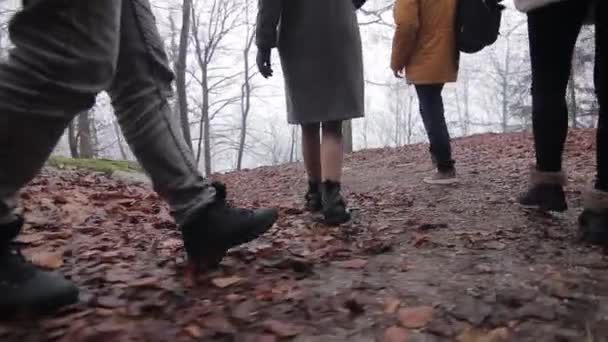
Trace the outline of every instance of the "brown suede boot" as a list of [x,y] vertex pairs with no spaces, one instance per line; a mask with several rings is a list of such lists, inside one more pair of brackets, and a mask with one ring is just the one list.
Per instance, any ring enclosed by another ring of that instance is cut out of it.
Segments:
[[539,171],[533,167],[530,172],[530,184],[528,190],[519,196],[518,203],[523,207],[533,209],[539,209],[545,211],[565,212],[568,208],[565,196],[564,188],[567,179],[563,172],[547,172]]
[[589,243],[608,247],[608,192],[593,189],[584,194],[583,199],[584,211],[579,217],[579,231],[581,240]]

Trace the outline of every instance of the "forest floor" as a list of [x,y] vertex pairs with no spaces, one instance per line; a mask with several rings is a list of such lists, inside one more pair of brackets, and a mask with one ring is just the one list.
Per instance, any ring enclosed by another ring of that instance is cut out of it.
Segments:
[[428,341],[491,342],[510,341],[554,341],[597,342],[608,341],[608,261],[603,250],[577,243],[576,220],[581,204],[581,194],[594,172],[594,131],[574,131],[569,138],[567,156],[569,213],[555,216],[518,208],[513,199],[526,185],[529,163],[533,160],[532,143],[528,134],[481,135],[455,140],[454,147],[461,183],[450,187],[424,185],[422,181],[431,168],[426,145],[362,151],[346,158],[344,185],[354,216],[353,222],[334,229],[316,224],[315,217],[301,210],[306,181],[301,163],[269,167],[216,176],[227,184],[231,198],[239,205],[280,207],[281,216],[275,228],[256,242],[230,252],[218,271],[203,276],[198,287],[186,288],[183,275],[184,255],[179,235],[164,205],[146,184],[130,184],[88,171],[47,170],[22,193],[28,222],[20,241],[24,244],[24,254],[39,265],[58,270],[77,283],[82,290],[80,303],[43,319],[18,320],[0,325],[0,341],[220,341],[253,342],[292,341],[302,342],[367,341],[395,342]]

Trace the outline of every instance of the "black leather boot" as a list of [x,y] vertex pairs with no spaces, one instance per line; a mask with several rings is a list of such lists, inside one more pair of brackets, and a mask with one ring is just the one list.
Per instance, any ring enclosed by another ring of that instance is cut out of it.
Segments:
[[346,203],[340,192],[341,188],[341,183],[327,180],[322,183],[322,201],[323,207],[322,211],[324,218],[324,223],[328,225],[338,225],[349,221],[351,216],[346,206]]
[[212,204],[201,210],[181,225],[181,229],[185,248],[190,261],[200,267],[213,268],[218,265],[229,249],[251,241],[268,231],[274,224],[278,217],[278,211],[274,209],[263,209],[251,210],[229,206],[226,200],[226,186],[220,183],[212,183],[216,190],[216,201]]
[[77,287],[57,273],[41,271],[25,260],[16,245],[12,241],[20,232],[23,222],[23,218],[17,218],[14,222],[6,224],[0,226],[0,317],[9,318],[18,313],[40,313],[59,308],[77,302],[79,294]]
[[312,212],[317,212],[322,210],[322,204],[321,185],[319,181],[309,180],[308,184],[308,188],[307,192],[305,196],[305,210]]

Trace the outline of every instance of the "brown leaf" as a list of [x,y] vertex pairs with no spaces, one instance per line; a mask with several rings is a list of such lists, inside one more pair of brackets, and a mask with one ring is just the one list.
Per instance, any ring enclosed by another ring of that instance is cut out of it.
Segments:
[[490,241],[483,244],[484,248],[489,249],[497,250],[501,251],[505,249],[506,248],[506,244],[502,242],[498,241]]
[[166,240],[165,240],[160,243],[160,248],[167,249],[178,249],[182,247],[183,246],[183,242],[181,239],[171,238]]
[[64,260],[63,259],[63,251],[57,252],[41,252],[35,253],[30,257],[30,261],[35,265],[39,267],[51,270],[55,270],[59,268],[63,265]]
[[243,302],[239,304],[233,309],[232,314],[233,317],[244,321],[250,320],[256,313],[256,305],[255,301],[251,300],[248,300]]
[[216,332],[228,334],[236,331],[235,327],[223,316],[212,316],[203,320],[203,324],[205,327]]
[[367,261],[363,259],[353,259],[351,260],[335,262],[338,267],[350,269],[361,269],[363,268],[367,265]]
[[485,331],[473,328],[468,328],[458,335],[456,341],[461,342],[508,342],[510,339],[510,333],[508,328],[502,327],[489,331]]
[[159,279],[155,277],[146,277],[137,280],[132,283],[129,284],[130,286],[135,287],[158,287],[159,281]]
[[104,308],[108,309],[112,309],[122,307],[126,305],[126,301],[121,299],[114,296],[102,296],[96,298],[96,302],[98,306]]
[[421,247],[423,244],[429,241],[430,241],[430,237],[428,235],[415,233],[413,238],[412,240],[412,244],[417,248]]
[[409,335],[410,335],[408,331],[402,328],[396,326],[392,326],[386,330],[383,336],[382,342],[408,342]]
[[21,234],[16,240],[16,241],[23,244],[27,244],[35,246],[37,246],[43,243],[43,236],[40,234]]
[[203,333],[201,329],[201,328],[196,325],[190,325],[185,328],[185,329],[188,334],[194,338],[198,338],[202,337]]
[[233,277],[218,278],[212,279],[212,283],[217,287],[222,288],[226,288],[230,286],[234,285],[242,281],[242,278],[241,278],[237,276],[231,276]]
[[55,195],[54,202],[57,204],[66,204],[68,203],[67,199],[64,196],[58,195],[56,197]]
[[292,337],[296,336],[303,332],[303,328],[287,323],[275,320],[268,320],[264,322],[263,321],[262,325],[265,329],[283,338]]
[[430,306],[422,306],[418,307],[401,309],[398,313],[398,317],[402,325],[407,328],[414,329],[421,328],[428,324],[432,320],[433,314],[433,308]]
[[385,305],[384,312],[388,314],[392,314],[396,313],[401,303],[399,299],[393,298],[387,298],[385,301]]

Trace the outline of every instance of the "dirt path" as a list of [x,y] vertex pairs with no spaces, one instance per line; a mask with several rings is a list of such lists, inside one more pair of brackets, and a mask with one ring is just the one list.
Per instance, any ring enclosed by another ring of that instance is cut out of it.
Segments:
[[[221,176],[238,205],[279,205],[282,215],[277,227],[261,240],[232,252],[217,272],[206,275],[197,289],[184,288],[181,275],[183,256],[179,236],[160,200],[142,185],[126,185],[94,175],[47,172],[23,194],[30,221],[22,239],[26,246],[25,254],[52,268],[58,266],[84,289],[80,303],[51,318],[32,322],[19,321],[0,326],[0,339],[8,341],[260,341],[450,341],[473,342],[524,341],[608,341],[608,264],[603,251],[576,243],[576,216],[580,211],[580,194],[593,171],[593,131],[576,131],[570,138],[568,154],[570,212],[555,217],[519,209],[512,200],[525,185],[528,164],[532,156],[528,137],[521,135],[483,135],[456,141],[455,151],[462,183],[452,187],[433,187],[421,183],[430,166],[425,146],[366,151],[348,157],[344,183],[356,218],[344,227],[329,229],[314,223],[314,217],[301,211],[301,197],[306,185],[301,165],[264,168]],[[47,253],[61,250],[60,256]]]

